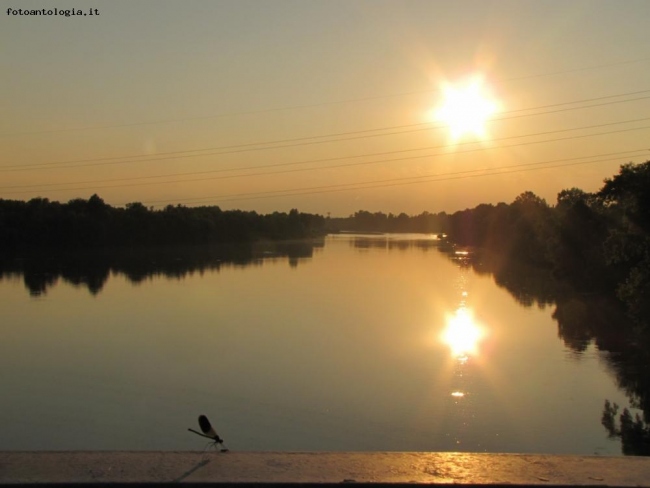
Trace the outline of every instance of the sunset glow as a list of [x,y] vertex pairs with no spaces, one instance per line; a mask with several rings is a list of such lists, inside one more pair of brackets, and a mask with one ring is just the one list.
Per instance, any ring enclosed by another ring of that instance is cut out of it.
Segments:
[[646,3],[630,1],[623,10],[612,0],[602,0],[606,8],[592,8],[585,2],[565,2],[551,10],[542,2],[461,2],[414,2],[409,0],[333,2],[314,0],[298,10],[290,0],[264,2],[263,13],[252,7],[257,2],[216,0],[180,11],[173,0],[144,0],[130,4],[101,0],[74,16],[27,13],[43,7],[34,0],[25,0],[28,6],[5,8],[0,42],[13,47],[2,58],[4,101],[0,132],[0,197],[21,202],[40,197],[63,203],[96,194],[115,208],[138,202],[157,211],[169,206],[207,206],[264,213],[298,211],[344,218],[360,210],[409,215],[455,211],[483,204],[508,203],[527,190],[553,204],[561,190],[574,187],[593,193],[625,162],[641,163],[647,158],[649,53],[640,33],[645,31]]

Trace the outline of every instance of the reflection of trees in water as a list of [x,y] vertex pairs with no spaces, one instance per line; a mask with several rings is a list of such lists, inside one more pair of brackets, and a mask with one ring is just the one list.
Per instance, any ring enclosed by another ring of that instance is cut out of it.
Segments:
[[[607,367],[619,386],[627,395],[631,408],[640,410],[641,414],[632,414],[626,407],[619,415],[618,406],[606,400],[601,421],[610,436],[620,438],[623,453],[627,455],[650,455],[650,361],[650,352],[643,349],[643,340],[634,329],[619,303],[613,299],[596,294],[588,295],[578,293],[570,286],[557,280],[550,271],[504,260],[486,253],[473,252],[463,259],[462,266],[470,266],[477,274],[493,276],[496,284],[509,292],[517,302],[526,307],[537,306],[541,308],[554,305],[555,309],[552,316],[558,325],[558,335],[567,347],[579,355],[592,343],[602,352]],[[440,249],[451,259],[459,262],[453,247]]]
[[608,432],[610,438],[617,437],[621,439],[623,453],[627,455],[633,455],[650,456],[650,426],[647,419],[642,419],[639,414],[632,415],[627,408],[623,409],[622,413],[618,415],[619,407],[616,403],[612,404],[606,399],[601,422]]
[[139,283],[147,279],[158,276],[174,279],[182,279],[196,272],[218,271],[224,266],[242,266],[261,265],[266,259],[287,259],[290,266],[295,267],[304,259],[312,258],[315,248],[324,247],[324,238],[299,241],[265,242],[228,246],[210,246],[126,249],[87,253],[63,254],[45,257],[40,255],[0,262],[0,280],[22,275],[26,287],[32,296],[44,295],[53,286],[57,284],[60,279],[75,286],[84,286],[94,295],[99,293],[112,273],[125,275],[130,282]]
[[353,236],[350,240],[350,246],[359,249],[383,249],[392,250],[396,249],[402,251],[416,248],[417,249],[427,250],[437,248],[441,245],[441,241],[430,238],[404,238],[393,235],[389,236],[385,235],[365,235],[361,236]]
[[498,287],[504,288],[512,295],[519,304],[525,307],[536,306],[541,309],[556,303],[556,297],[562,293],[562,286],[553,279],[549,271],[528,265],[509,262],[496,255],[486,253],[474,254],[469,255],[468,261],[475,272],[481,275],[492,275]]
[[[41,270],[37,271],[32,269],[28,269],[23,272],[24,282],[26,287],[32,296],[44,295],[48,288],[55,285],[58,281],[59,277],[59,273],[55,273],[45,270]],[[20,274],[15,271],[11,271],[12,274]]]
[[639,409],[643,412],[643,418],[646,422],[650,422],[650,375],[648,372],[648,364],[650,364],[650,352],[638,346],[624,350],[616,350],[608,352],[608,356],[607,366],[609,370],[616,378],[619,385],[625,392],[629,399],[631,407]]

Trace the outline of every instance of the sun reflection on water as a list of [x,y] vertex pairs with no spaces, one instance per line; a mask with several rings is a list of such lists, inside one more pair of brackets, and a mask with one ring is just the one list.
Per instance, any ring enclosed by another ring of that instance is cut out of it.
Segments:
[[447,325],[442,334],[442,340],[450,349],[452,354],[459,362],[463,363],[467,361],[469,357],[477,354],[479,344],[485,334],[484,330],[476,323],[470,310],[463,306],[456,310],[455,314],[447,319]]

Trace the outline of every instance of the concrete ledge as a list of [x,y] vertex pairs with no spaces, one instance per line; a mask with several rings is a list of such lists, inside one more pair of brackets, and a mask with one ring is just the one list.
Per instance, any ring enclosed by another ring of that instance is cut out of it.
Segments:
[[250,484],[281,484],[322,485],[347,483],[374,484],[449,484],[530,486],[534,485],[650,487],[650,458],[630,457],[596,457],[496,454],[390,452],[386,453],[336,453],[210,452],[205,454],[193,452],[10,452],[0,452],[0,484],[25,486],[45,484],[92,484],[132,486],[153,484],[157,486],[182,483],[186,486],[212,484],[244,486]]

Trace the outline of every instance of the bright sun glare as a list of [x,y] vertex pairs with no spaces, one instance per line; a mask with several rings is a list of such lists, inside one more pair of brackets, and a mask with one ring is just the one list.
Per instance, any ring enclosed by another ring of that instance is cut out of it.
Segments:
[[471,313],[468,309],[462,307],[457,310],[455,314],[447,320],[447,326],[442,335],[442,341],[449,346],[454,357],[461,357],[477,353],[478,345],[484,334],[482,328],[477,325],[474,320]]
[[494,115],[500,111],[500,103],[493,98],[485,84],[483,76],[475,76],[469,80],[455,84],[444,83],[441,88],[442,94],[442,103],[432,112],[432,119],[436,122],[441,122],[448,126],[452,140],[456,141],[468,135],[472,135],[482,139],[487,138],[486,124]]

